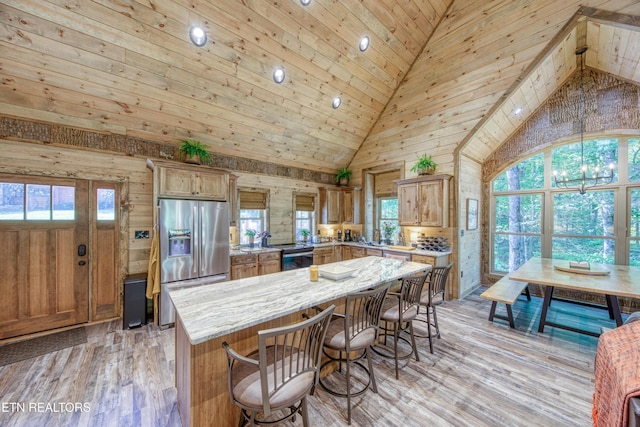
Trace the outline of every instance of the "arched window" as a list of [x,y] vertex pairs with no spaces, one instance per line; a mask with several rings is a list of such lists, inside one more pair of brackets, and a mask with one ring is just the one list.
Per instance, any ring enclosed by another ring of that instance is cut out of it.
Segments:
[[554,170],[559,171],[565,170],[570,177],[579,175],[582,152],[580,143],[572,143],[551,147],[535,154],[510,167],[491,182],[491,271],[499,273],[513,271],[533,256],[602,263],[640,265],[640,139],[625,137],[612,138],[608,137],[584,141],[584,158],[587,165],[605,167],[610,163],[615,163],[614,176],[612,183],[587,190],[586,194],[580,194],[577,190],[557,188],[552,178]]

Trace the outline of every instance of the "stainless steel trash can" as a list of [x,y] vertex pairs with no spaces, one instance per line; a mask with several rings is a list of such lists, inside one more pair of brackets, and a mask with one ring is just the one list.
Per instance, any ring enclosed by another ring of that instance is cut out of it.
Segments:
[[139,327],[146,324],[146,319],[147,303],[145,294],[147,281],[147,273],[139,273],[126,276],[124,283],[124,298],[123,329],[129,329]]

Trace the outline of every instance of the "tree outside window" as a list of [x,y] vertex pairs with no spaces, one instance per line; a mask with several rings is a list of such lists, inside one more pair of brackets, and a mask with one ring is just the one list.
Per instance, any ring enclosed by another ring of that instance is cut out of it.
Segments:
[[[579,176],[581,161],[581,150],[579,142],[553,147],[524,160],[505,171],[492,181],[492,216],[493,220],[492,239],[492,269],[497,272],[513,271],[533,256],[603,263],[628,263],[632,265],[640,265],[640,188],[633,188],[632,183],[640,181],[640,138],[604,138],[584,142],[585,163],[592,168],[596,166],[605,167],[610,163],[615,163],[614,180],[610,185],[589,189],[583,196],[574,189],[565,190],[556,188],[551,177],[554,171],[567,171],[569,179]],[[626,212],[629,235],[624,235],[624,227],[616,234],[616,212]],[[627,150],[619,165],[618,148]],[[545,167],[545,155],[550,157],[550,170]],[[616,196],[620,192],[628,195],[627,199]],[[542,218],[548,218],[551,224],[545,225]],[[627,180],[620,182],[621,177],[626,176]]]

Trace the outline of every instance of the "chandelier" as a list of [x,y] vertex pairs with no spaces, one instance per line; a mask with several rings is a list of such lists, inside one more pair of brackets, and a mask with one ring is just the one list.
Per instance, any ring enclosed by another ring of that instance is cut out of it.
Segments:
[[583,78],[584,76],[584,58],[583,56],[588,47],[577,48],[575,53],[580,56],[580,98],[579,109],[580,131],[581,161],[581,170],[579,178],[573,178],[569,179],[565,170],[560,174],[554,171],[554,180],[557,188],[571,189],[576,188],[580,194],[585,194],[588,189],[601,185],[605,185],[612,182],[614,174],[613,173],[614,165],[612,162],[608,167],[608,171],[602,171],[597,165],[589,175],[587,167],[584,160],[584,133],[585,99]]

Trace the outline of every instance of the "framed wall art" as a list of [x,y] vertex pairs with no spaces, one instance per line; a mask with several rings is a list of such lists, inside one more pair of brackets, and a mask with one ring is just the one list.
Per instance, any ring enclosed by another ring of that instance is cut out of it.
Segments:
[[467,200],[467,230],[476,230],[478,227],[478,200],[469,198]]

